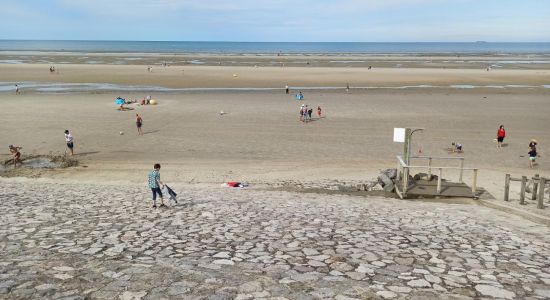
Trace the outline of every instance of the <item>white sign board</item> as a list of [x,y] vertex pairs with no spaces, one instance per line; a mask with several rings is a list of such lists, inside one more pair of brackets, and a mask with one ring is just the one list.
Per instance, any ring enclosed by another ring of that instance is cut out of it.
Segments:
[[394,132],[393,141],[395,142],[404,143],[405,141],[405,128],[394,128]]

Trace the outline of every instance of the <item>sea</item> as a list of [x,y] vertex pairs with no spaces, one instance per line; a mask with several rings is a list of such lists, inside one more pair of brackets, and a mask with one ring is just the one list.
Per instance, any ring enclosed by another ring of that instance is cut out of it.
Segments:
[[95,53],[165,53],[174,54],[179,53],[244,54],[268,55],[279,54],[325,54],[329,55],[340,54],[415,54],[419,55],[440,54],[493,55],[536,54],[550,54],[550,43],[546,42],[517,43],[511,42],[486,42],[482,41],[474,42],[238,42],[174,41],[101,41],[79,40],[0,40],[0,52],[16,52],[21,51],[44,52],[72,52]]

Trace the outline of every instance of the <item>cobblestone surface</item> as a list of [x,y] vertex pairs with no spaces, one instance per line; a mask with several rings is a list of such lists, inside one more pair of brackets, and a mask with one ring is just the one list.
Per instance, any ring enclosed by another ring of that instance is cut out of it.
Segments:
[[153,210],[146,189],[140,186],[118,186],[0,182],[0,200],[2,204],[0,235],[0,298],[13,299],[337,299],[433,299],[503,298],[541,299],[550,297],[550,228],[480,206],[404,201],[390,199],[233,189],[208,186],[175,186],[181,194],[180,203],[172,207]]

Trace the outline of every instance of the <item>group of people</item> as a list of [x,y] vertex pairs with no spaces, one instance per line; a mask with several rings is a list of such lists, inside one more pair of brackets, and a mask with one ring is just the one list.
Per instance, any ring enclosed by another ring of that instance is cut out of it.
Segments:
[[[308,122],[312,120],[313,108],[308,107],[308,105],[306,104],[302,104],[299,111],[300,115],[300,121],[307,123]],[[321,118],[322,114],[322,110],[320,106],[317,107],[317,112],[318,118]]]
[[[535,162],[537,157],[541,157],[537,151],[536,147],[538,143],[537,139],[532,139],[529,144],[528,147],[528,164],[529,168],[534,168]],[[506,136],[506,132],[504,126],[500,125],[498,130],[497,131],[497,136],[496,140],[497,144],[497,149],[501,149],[503,145],[503,142]]]
[[[21,151],[19,151],[23,148],[18,146],[13,145],[9,145],[9,150],[12,157],[3,163],[7,165],[11,163],[15,166],[13,167],[16,168],[18,163],[21,165],[22,163],[21,155],[22,157]],[[75,155],[74,154],[74,142],[73,137],[69,130],[64,130],[66,144],[71,156]]]

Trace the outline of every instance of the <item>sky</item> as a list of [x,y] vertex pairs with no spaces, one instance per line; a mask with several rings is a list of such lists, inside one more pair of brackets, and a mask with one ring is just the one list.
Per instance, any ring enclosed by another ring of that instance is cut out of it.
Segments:
[[543,0],[287,0],[31,0],[0,0],[0,39],[77,40],[202,41],[332,42],[466,42],[477,41],[500,42],[550,42],[550,1]]

